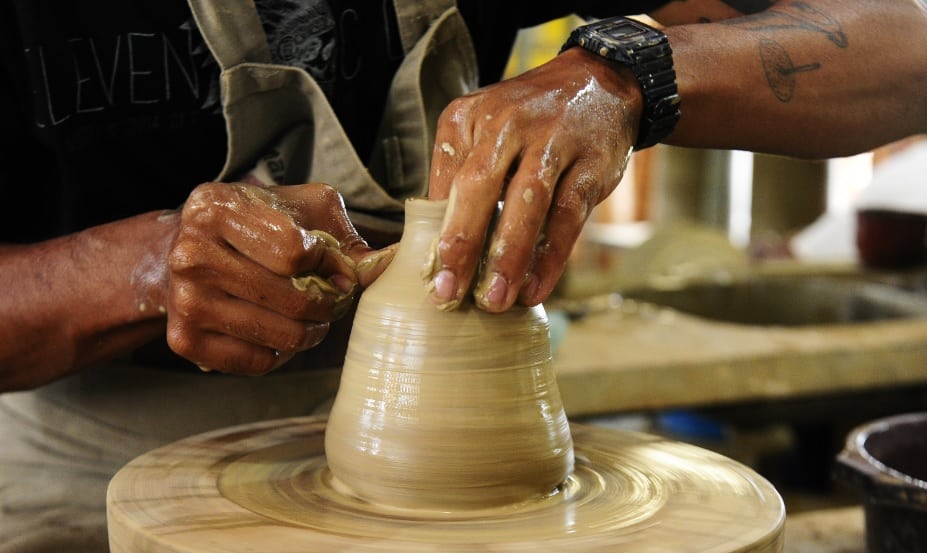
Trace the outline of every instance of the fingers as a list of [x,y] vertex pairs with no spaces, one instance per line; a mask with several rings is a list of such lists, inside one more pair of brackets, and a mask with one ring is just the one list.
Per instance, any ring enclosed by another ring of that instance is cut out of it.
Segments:
[[[168,341],[177,353],[208,369],[256,375],[278,367],[295,353],[316,346],[327,335],[329,323],[345,315],[351,309],[358,282],[354,257],[361,261],[372,251],[354,230],[337,193],[322,184],[264,189],[247,185],[214,184],[198,186],[183,209],[181,227],[170,254],[171,288],[168,304]],[[376,264],[370,263],[370,274],[378,274]]]
[[429,288],[429,300],[441,309],[455,309],[468,292],[475,277],[490,225],[497,209],[497,202],[501,197],[511,167],[515,167],[520,153],[520,142],[510,139],[510,129],[494,127],[492,120],[485,120],[471,133],[477,137],[471,151],[467,152],[463,149],[470,141],[462,138],[457,126],[445,135],[439,133],[433,159],[431,197],[440,198],[446,193],[449,201],[437,247],[437,268]]
[[[311,230],[319,228],[319,223],[346,238],[346,247],[356,247],[364,242],[352,230],[346,216],[333,209],[323,216],[312,214],[300,218],[311,219],[316,226],[301,227],[295,211],[301,204],[294,206],[285,204],[275,193],[284,188],[264,189],[252,186],[229,184],[213,184],[200,186],[182,210],[184,226],[202,231],[203,236],[224,242],[232,249],[281,276],[308,273],[317,273],[334,278],[334,282],[354,281],[354,265],[351,259],[342,253],[340,240],[327,232]],[[304,205],[316,205],[309,199]]]
[[365,288],[371,285],[382,273],[389,265],[393,258],[398,247],[398,243],[376,251],[374,251],[362,258],[358,263],[356,269],[357,276],[361,287]]
[[[451,190],[448,211],[438,247],[440,269],[430,288],[433,303],[445,308],[454,308],[472,286],[475,304],[489,312],[503,312],[517,302],[524,305],[535,305],[545,300],[553,290],[566,265],[573,246],[592,210],[611,186],[601,186],[585,161],[576,158],[567,146],[548,146],[538,151],[527,151],[521,156],[509,154],[510,163],[518,168],[504,189],[504,205],[500,213],[495,214],[495,203],[485,202],[486,190],[502,189],[506,177],[499,172],[487,177],[475,171],[470,174],[469,159],[461,168]],[[565,157],[572,165],[563,167]],[[484,231],[473,233],[472,228]],[[474,164],[480,164],[474,155]],[[476,266],[482,267],[477,275]],[[497,184],[489,184],[493,178]]]
[[302,228],[323,230],[328,235],[336,240],[338,249],[356,263],[372,251],[349,218],[341,195],[332,187],[317,182],[303,185],[277,187],[273,192],[291,205],[290,210],[296,223]]
[[587,173],[577,164],[568,170],[561,178],[561,182],[557,187],[546,221],[546,226],[534,250],[534,257],[526,275],[518,297],[518,304],[532,306],[539,304],[548,298],[553,291],[567,264],[574,245],[578,239],[583,227],[594,207],[600,201],[595,192],[598,188],[596,183],[588,181]]
[[[618,185],[628,160],[639,120],[638,92],[628,75],[584,54],[568,52],[541,66],[512,79],[492,85],[452,103],[439,119],[428,195],[434,199],[448,198],[448,210],[437,248],[437,267],[427,288],[431,301],[441,308],[452,309],[472,290],[476,304],[485,311],[500,312],[518,302],[535,305],[549,295],[593,206],[605,198]],[[494,228],[490,229],[500,198],[505,201]]]
[[534,260],[535,248],[541,239],[549,217],[549,209],[561,172],[556,156],[530,153],[526,155],[506,190],[504,206],[484,255],[483,267],[474,292],[474,298],[478,306],[489,312],[501,312],[511,307],[518,297]]
[[[505,132],[498,132],[491,143],[478,143],[457,171],[450,191],[448,208],[437,249],[439,268],[429,288],[431,302],[442,308],[453,308],[461,302],[472,285],[474,300],[479,307],[489,312],[500,312],[508,309],[516,302],[523,287],[530,281],[533,291],[525,297],[536,297],[538,278],[529,278],[535,257],[535,247],[545,241],[543,229],[552,224],[557,228],[564,226],[570,227],[569,237],[578,235],[574,220],[556,222],[548,219],[559,216],[560,211],[550,213],[551,203],[559,186],[571,187],[574,182],[560,182],[563,169],[561,159],[572,160],[574,156],[568,146],[555,147],[541,141],[542,147],[521,152],[517,141],[509,138]],[[504,196],[503,208],[497,216],[497,203],[490,199]],[[547,250],[558,253],[544,264],[559,258],[559,250],[544,246]],[[559,246],[560,242],[557,237],[553,242]],[[543,284],[550,280],[545,276]]]
[[471,115],[476,108],[474,100],[468,96],[454,100],[442,113],[438,123],[430,173],[428,198],[439,200],[448,198],[454,179],[472,147],[473,131]]
[[[175,291],[178,295],[184,282],[195,281],[202,290],[214,289],[230,297],[237,298],[294,319],[309,321],[330,321],[341,317],[350,306],[352,294],[324,281],[315,284],[307,277],[286,278],[276,274],[221,243],[210,242],[183,235],[175,244],[169,260]],[[182,233],[189,235],[190,229],[182,229]]]
[[[303,324],[250,304],[229,297],[221,298],[217,297],[210,301],[197,302],[193,309],[186,312],[191,316],[174,320],[169,311],[167,339],[170,346],[176,353],[192,361],[204,369],[236,374],[255,375],[263,374],[279,367],[299,352],[315,347],[325,338],[330,327],[328,322]],[[193,324],[195,320],[207,324]]]

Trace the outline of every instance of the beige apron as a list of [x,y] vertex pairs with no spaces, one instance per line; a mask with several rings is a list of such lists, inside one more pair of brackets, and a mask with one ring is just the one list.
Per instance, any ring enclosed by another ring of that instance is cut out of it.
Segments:
[[280,185],[323,181],[339,190],[353,219],[373,228],[398,228],[405,197],[425,194],[437,117],[450,100],[475,88],[478,80],[474,50],[464,22],[452,0],[429,0],[413,2],[395,1],[405,57],[393,81],[373,154],[367,166],[360,160],[319,85],[303,69],[272,64],[261,23],[251,2],[218,2],[190,0],[195,18],[222,70],[223,108],[227,123],[228,157],[219,180],[231,180],[254,168]]
[[[285,370],[263,377],[250,378],[114,364],[85,371],[33,391],[0,394],[0,553],[101,553],[108,550],[105,523],[105,490],[111,476],[130,459],[153,448],[188,435],[220,427],[267,419],[308,414],[326,410],[338,385],[339,369],[303,371]],[[367,169],[357,156],[318,85],[303,70],[270,64],[266,41],[252,2],[245,0],[189,0],[197,21],[222,70],[223,105],[228,127],[229,155],[220,179],[229,180],[250,169],[272,172],[278,184],[324,181],[340,190],[353,217],[394,228],[400,219],[403,197],[424,193],[436,117],[450,99],[471,89],[476,83],[475,59],[464,23],[451,0],[396,1],[406,57],[393,82],[376,149]]]

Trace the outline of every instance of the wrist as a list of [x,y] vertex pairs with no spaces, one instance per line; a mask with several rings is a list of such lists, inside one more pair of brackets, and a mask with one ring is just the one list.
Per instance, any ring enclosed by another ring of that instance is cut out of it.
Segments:
[[571,67],[581,67],[597,81],[604,88],[617,97],[621,98],[625,107],[628,127],[632,132],[631,136],[636,138],[644,107],[644,97],[640,86],[636,77],[627,65],[607,59],[578,47],[574,47],[562,51],[558,57]]
[[636,79],[642,98],[642,106],[635,150],[646,148],[658,143],[672,132],[680,117],[679,98],[671,48],[667,37],[662,31],[628,18],[618,17],[598,21],[579,27],[573,31],[560,52],[577,47],[615,63],[627,66]]
[[153,218],[151,225],[153,239],[148,242],[149,246],[148,252],[139,259],[134,267],[133,274],[133,281],[137,283],[136,291],[136,299],[140,312],[150,317],[159,318],[165,316],[170,284],[170,273],[168,263],[169,255],[179,231],[181,218],[180,211],[176,210],[167,210],[150,214],[144,216]]

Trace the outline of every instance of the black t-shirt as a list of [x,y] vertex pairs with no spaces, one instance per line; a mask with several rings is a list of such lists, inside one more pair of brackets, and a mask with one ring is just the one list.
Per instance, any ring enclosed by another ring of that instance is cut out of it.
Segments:
[[[11,0],[0,5],[0,187],[0,242],[31,242],[143,212],[179,206],[195,185],[213,178],[220,171],[225,155],[225,135],[217,85],[218,68],[202,40],[184,0],[98,0],[92,3],[64,3],[47,0]],[[392,0],[256,0],[275,62],[303,66],[325,90],[362,159],[369,153],[390,80],[402,57]],[[574,12],[601,17],[614,12],[614,1],[561,2],[461,0],[457,3],[474,37],[483,85],[500,78],[517,30]],[[623,5],[627,13],[646,12],[666,1],[641,0]]]

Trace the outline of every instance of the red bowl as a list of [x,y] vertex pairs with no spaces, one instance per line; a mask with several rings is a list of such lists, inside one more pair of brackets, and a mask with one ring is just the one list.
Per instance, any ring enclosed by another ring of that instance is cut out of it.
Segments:
[[865,518],[865,533],[868,553],[927,553],[927,412],[890,416],[858,426],[850,432],[834,467],[835,478],[856,489],[861,496]]
[[866,267],[890,269],[896,269],[912,267],[921,263],[927,258],[925,244],[925,232],[927,232],[927,215],[886,209],[862,209],[857,212],[856,221],[856,244],[861,263]]

